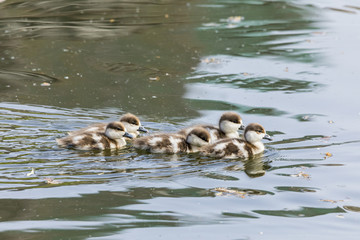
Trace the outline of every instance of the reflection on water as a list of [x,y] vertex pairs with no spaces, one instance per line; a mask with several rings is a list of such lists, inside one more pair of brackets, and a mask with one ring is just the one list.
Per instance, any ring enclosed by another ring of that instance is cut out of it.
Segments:
[[[357,104],[358,75],[357,58],[359,10],[358,4],[352,0],[337,3],[298,1],[181,1],[38,1],[0,0],[0,193],[0,239],[7,239],[172,239],[195,238],[212,239],[279,239],[279,224],[282,234],[296,239],[328,237],[353,239],[357,236],[359,207],[358,178],[359,112]],[[239,112],[246,123],[260,122],[275,141],[266,144],[266,152],[249,160],[212,159],[194,154],[167,155],[142,153],[134,150],[131,145],[117,151],[77,151],[59,148],[54,141],[68,132],[96,122],[114,121],[127,111],[137,114],[146,128],[153,132],[174,132],[188,125],[200,123],[217,124],[221,113],[229,110]]]

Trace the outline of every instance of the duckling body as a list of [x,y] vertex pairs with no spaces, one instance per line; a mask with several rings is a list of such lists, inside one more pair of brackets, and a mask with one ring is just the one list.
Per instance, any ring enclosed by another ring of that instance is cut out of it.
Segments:
[[210,143],[210,135],[204,128],[196,127],[185,136],[181,134],[173,133],[175,134],[157,134],[149,136],[139,138],[134,141],[134,147],[141,150],[145,150],[154,153],[186,153],[199,151],[203,147]]
[[220,140],[214,143],[207,146],[202,150],[202,154],[208,156],[220,158],[249,158],[255,155],[263,152],[265,148],[263,143],[260,140],[265,139],[271,140],[270,136],[266,134],[265,130],[260,124],[254,123],[250,123],[246,128],[244,134],[245,139],[235,138],[229,138]]
[[126,144],[124,137],[133,138],[130,134],[126,132],[125,126],[120,122],[111,122],[106,126],[105,131],[101,132],[102,131],[83,131],[76,133],[70,135],[56,140],[59,146],[69,148],[73,148],[81,150],[93,150],[116,149],[120,148]]
[[242,122],[242,119],[239,114],[238,114],[234,112],[225,112],[221,117],[219,121],[219,127],[214,126],[210,125],[198,125],[190,127],[183,129],[177,133],[185,136],[191,131],[195,128],[200,127],[204,128],[210,133],[211,139],[211,143],[215,142],[221,139],[230,138],[240,138],[238,131],[240,129],[244,129],[244,126]]
[[[124,125],[128,133],[132,135],[133,138],[135,138],[140,134],[139,131],[144,132],[148,132],[142,125],[141,127],[141,123],[138,117],[130,113],[127,113],[120,118],[120,122]],[[74,131],[68,132],[69,135],[75,135],[83,133],[85,133],[104,132],[106,128],[107,124],[108,123],[96,123],[88,126],[84,128]]]

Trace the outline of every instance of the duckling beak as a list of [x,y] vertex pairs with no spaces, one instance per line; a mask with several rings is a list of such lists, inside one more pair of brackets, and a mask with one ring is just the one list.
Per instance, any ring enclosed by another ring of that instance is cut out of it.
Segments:
[[132,135],[127,132],[124,132],[126,133],[122,136],[125,137],[132,139],[134,137]]
[[239,130],[245,130],[245,125],[241,124],[241,127],[240,125]]
[[138,128],[138,132],[139,131],[147,133],[149,131],[146,129],[142,126],[141,126]]
[[266,134],[265,135],[263,138],[264,139],[271,141],[273,140],[270,135]]

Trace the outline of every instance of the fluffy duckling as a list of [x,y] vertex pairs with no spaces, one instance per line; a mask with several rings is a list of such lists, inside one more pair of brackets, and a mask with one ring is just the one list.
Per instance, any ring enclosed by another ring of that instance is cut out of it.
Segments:
[[79,149],[80,150],[89,150],[93,149],[96,150],[113,149],[117,149],[127,144],[124,137],[133,138],[126,130],[125,126],[120,122],[110,122],[106,127],[105,131],[91,132],[84,131],[77,134],[73,134],[56,140],[59,146],[63,147]]
[[219,127],[214,126],[210,125],[198,125],[183,129],[177,133],[185,136],[193,129],[196,127],[202,127],[209,131],[211,138],[211,143],[212,143],[218,140],[226,138],[238,138],[240,137],[238,131],[238,130],[242,130],[245,128],[242,122],[242,119],[239,114],[238,114],[234,112],[227,112],[223,113],[219,121]]
[[223,139],[205,147],[202,152],[203,155],[214,157],[223,158],[249,158],[264,151],[265,147],[261,141],[263,139],[272,140],[270,136],[266,132],[264,128],[259,124],[255,123],[251,123],[245,128],[244,135],[245,140],[237,138],[233,138]]
[[[141,127],[141,123],[138,117],[130,113],[127,113],[120,118],[120,122],[124,125],[128,133],[132,135],[133,138],[135,138],[139,135],[139,131],[144,132],[148,132],[142,125]],[[75,135],[86,132],[104,132],[107,125],[107,123],[96,123],[88,126],[84,128],[74,131],[69,132],[68,134],[71,135]]]
[[142,137],[134,140],[134,147],[141,150],[145,150],[154,153],[176,153],[183,152],[181,153],[197,152],[203,147],[209,144],[210,140],[210,135],[206,129],[199,127],[194,127],[187,135],[186,137],[180,134],[157,134],[149,136]]

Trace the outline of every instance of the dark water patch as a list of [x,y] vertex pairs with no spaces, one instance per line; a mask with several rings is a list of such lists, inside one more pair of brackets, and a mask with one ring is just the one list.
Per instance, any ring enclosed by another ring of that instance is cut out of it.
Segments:
[[316,121],[317,117],[322,117],[325,115],[318,114],[314,114],[308,113],[310,114],[300,114],[293,117],[299,121],[305,122],[312,121]]
[[[164,14],[162,11],[167,4],[148,1],[137,1],[132,3],[128,2],[109,1],[100,3],[94,2],[90,3],[85,1],[80,0],[70,3],[64,3],[60,4],[46,1],[30,3],[22,1],[17,1],[9,3],[3,3],[1,7],[8,10],[7,13],[0,18],[0,28],[4,32],[1,36],[14,39],[51,37],[72,38],[76,37],[82,39],[104,38],[118,36],[126,36],[148,26],[153,26],[163,24]],[[174,22],[170,18],[168,23]],[[183,5],[178,6],[183,8]]]
[[316,208],[306,207],[302,207],[298,210],[254,210],[253,212],[263,215],[272,216],[284,217],[295,218],[302,218],[318,216],[335,213],[345,213],[345,212],[342,208],[338,207],[332,208]]
[[256,214],[244,212],[240,213],[224,212],[223,213],[224,216],[240,218],[246,218],[255,219],[259,217],[255,215]]
[[[344,5],[357,6],[352,2],[338,3],[271,1],[138,1],[92,1],[76,0],[71,2],[6,0],[0,3],[0,68],[5,71],[0,85],[12,79],[19,85],[2,90],[1,101],[14,102],[0,104],[0,205],[0,239],[102,239],[141,238],[256,239],[260,237],[279,239],[279,224],[283,234],[297,238],[357,238],[356,214],[359,205],[357,160],[358,132],[356,98],[356,50],[358,46],[356,40],[358,15],[329,10],[325,7],[355,10]],[[77,151],[57,147],[55,138],[65,136],[67,132],[95,123],[117,120],[125,111],[137,114],[150,132],[174,132],[189,125],[200,123],[217,124],[222,112],[239,111],[245,123],[260,122],[274,138],[274,142],[265,142],[266,151],[254,159],[212,159],[193,154],[166,155],[137,152],[130,145],[118,151]],[[322,200],[331,198],[352,200],[339,210],[336,201]],[[305,115],[315,115],[311,121],[300,121]],[[337,214],[342,210],[351,214]],[[48,76],[59,80],[51,82]],[[243,227],[239,236],[239,223]]]
[[344,205],[346,206],[343,206],[344,209],[348,211],[355,212],[360,212],[360,207],[358,206]]
[[280,91],[286,93],[293,93],[310,92],[316,90],[316,88],[321,87],[321,85],[310,81],[306,81],[298,79],[285,79],[266,76],[262,77],[253,77],[248,73],[245,72],[238,75],[212,76],[202,78],[204,79],[198,79],[211,84],[212,83],[216,84],[229,85],[240,88],[247,89],[253,89],[258,90],[261,92],[273,92]]
[[216,173],[205,173],[204,176],[208,178],[217,179],[227,181],[235,181],[239,180],[238,178],[230,176],[220,174]]
[[259,115],[274,116],[281,116],[287,114],[287,112],[279,110],[275,108],[269,108],[260,107],[256,108],[253,108],[246,111],[244,112],[247,114],[255,114]]
[[219,188],[215,188],[212,190],[215,194],[215,196],[227,196],[238,197],[243,198],[251,196],[273,195],[275,194],[269,191],[268,191],[253,189],[234,188],[227,188],[217,187]]
[[308,193],[314,193],[320,190],[321,189],[310,187],[294,186],[279,186],[274,188],[281,192],[285,191],[286,192],[291,192]]
[[253,107],[245,105],[226,102],[224,101],[213,100],[199,99],[188,99],[187,102],[192,105],[190,106],[192,107],[199,110],[215,110],[234,111],[247,114],[261,115],[274,116],[278,116],[285,115],[288,113],[287,112],[279,110],[275,108]]
[[228,111],[229,109],[233,111],[237,111],[241,112],[248,108],[239,104],[234,104],[226,102],[210,100],[189,99],[187,101],[194,109],[201,110],[221,110]]

